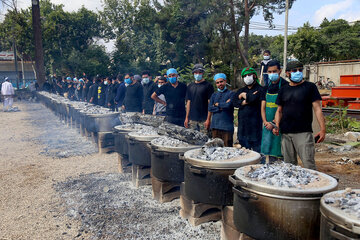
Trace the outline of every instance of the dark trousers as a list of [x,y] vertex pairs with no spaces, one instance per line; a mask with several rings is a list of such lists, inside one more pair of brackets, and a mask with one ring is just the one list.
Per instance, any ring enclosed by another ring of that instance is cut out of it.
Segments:
[[241,146],[251,150],[255,151],[259,153],[261,152],[261,138],[260,136],[259,140],[251,141],[238,135],[238,139],[239,143]]
[[223,140],[226,147],[233,147],[233,132],[221,130],[216,129],[212,129],[212,138],[219,138]]
[[183,117],[178,117],[166,116],[165,118],[165,122],[166,121],[173,124],[183,127],[184,127],[185,116]]

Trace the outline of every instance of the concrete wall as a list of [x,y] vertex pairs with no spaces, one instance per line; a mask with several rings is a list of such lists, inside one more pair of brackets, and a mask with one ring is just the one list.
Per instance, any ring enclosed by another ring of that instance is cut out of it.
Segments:
[[[16,79],[15,66],[14,61],[0,61],[0,80],[1,80],[5,77],[9,77],[10,80],[14,80]],[[24,74],[25,79],[34,79],[35,77],[32,67],[32,66],[31,62],[24,62]],[[22,66],[21,61],[18,61],[18,65],[19,79],[23,78],[22,77]]]
[[317,63],[309,65],[307,65],[306,64],[304,73],[306,78],[307,78],[312,82],[314,82],[318,80],[320,76],[324,76],[325,80],[327,78],[332,81],[338,86],[340,85],[340,76],[343,75],[356,75],[360,74],[360,61],[356,61],[358,62],[353,62],[321,63]]

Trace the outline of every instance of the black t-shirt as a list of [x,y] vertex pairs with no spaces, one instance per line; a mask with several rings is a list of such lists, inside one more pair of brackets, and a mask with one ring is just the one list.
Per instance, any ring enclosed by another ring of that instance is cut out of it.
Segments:
[[142,85],[138,82],[135,83],[135,84],[127,86],[124,101],[123,103],[127,112],[142,112],[143,91],[143,89]]
[[185,117],[186,114],[185,109],[185,99],[187,87],[184,83],[178,82],[178,86],[176,88],[174,87],[169,83],[167,83],[159,88],[155,91],[158,97],[162,94],[165,96],[166,104],[167,104],[166,109],[166,115],[172,117],[181,118]]
[[158,87],[154,82],[150,81],[148,84],[144,84],[143,87],[143,93],[144,97],[142,105],[142,107],[145,111],[145,113],[152,114],[154,105],[154,101],[151,97],[151,96],[158,88]]
[[198,121],[202,121],[206,120],[208,111],[208,102],[211,96],[214,92],[214,88],[213,87],[209,82],[205,81],[204,82],[198,83],[194,83],[194,82],[188,85],[186,95],[186,100],[190,100],[190,106],[189,119],[191,120]]
[[312,124],[313,116],[312,103],[316,101],[321,100],[320,94],[315,84],[310,82],[305,81],[301,84],[296,86],[292,86],[288,85],[280,89],[276,102],[277,105],[282,106],[282,117],[280,123],[280,131],[283,133],[291,133],[312,132]]

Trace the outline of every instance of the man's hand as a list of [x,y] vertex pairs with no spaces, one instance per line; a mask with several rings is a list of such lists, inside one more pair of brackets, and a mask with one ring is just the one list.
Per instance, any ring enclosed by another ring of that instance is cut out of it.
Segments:
[[206,129],[210,129],[210,120],[206,120],[204,124],[204,125]]
[[238,98],[241,100],[242,99],[246,99],[246,93],[245,92],[241,92],[243,93],[239,94]]
[[324,141],[325,137],[325,131],[323,130],[319,132],[315,135],[315,138],[319,137],[319,138],[316,143],[320,143]]
[[272,132],[273,132],[274,135],[279,136],[279,129],[277,128],[273,128]]
[[108,103],[108,107],[112,106],[111,105],[111,103]]
[[189,119],[187,118],[185,118],[184,125],[185,128],[189,128],[188,122],[189,124]]
[[125,106],[123,105],[121,106],[122,110],[125,110]]
[[219,103],[215,103],[214,106],[217,107],[219,106]]
[[270,122],[265,122],[264,125],[266,129],[270,131],[274,128]]
[[143,116],[145,114],[145,110],[143,108],[142,112]]

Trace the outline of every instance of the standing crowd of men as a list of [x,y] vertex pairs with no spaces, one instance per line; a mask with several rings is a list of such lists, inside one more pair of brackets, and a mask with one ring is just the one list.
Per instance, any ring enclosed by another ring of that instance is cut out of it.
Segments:
[[[176,69],[170,67],[164,77],[156,77],[154,82],[149,71],[145,71],[140,75],[126,74],[122,77],[119,75],[111,79],[96,77],[91,81],[84,76],[80,79],[68,77],[60,81],[55,80],[55,91],[71,100],[84,101],[110,108],[114,111],[139,112],[145,114],[149,114],[165,116],[165,121],[209,134],[214,138],[221,138],[226,146],[233,146],[234,122],[234,108],[238,108],[238,118],[237,139],[240,145],[246,148],[251,149],[268,157],[269,162],[283,160],[290,163],[297,164],[297,154],[302,161],[305,168],[316,169],[314,157],[315,150],[312,130],[313,110],[320,126],[321,131],[315,135],[316,142],[322,142],[325,137],[325,123],[320,104],[321,97],[315,85],[303,79],[303,65],[297,61],[289,63],[286,69],[287,80],[279,76],[282,70],[278,61],[269,59],[269,52],[264,53],[266,82],[265,86],[261,85],[256,71],[252,68],[244,68],[241,75],[246,86],[234,92],[228,89],[227,76],[223,73],[218,73],[213,76],[216,86],[215,92],[213,85],[206,81],[204,77],[205,70],[202,64],[195,64],[193,71],[194,80],[188,85],[179,81],[179,75]],[[261,160],[265,164],[265,157]]]

